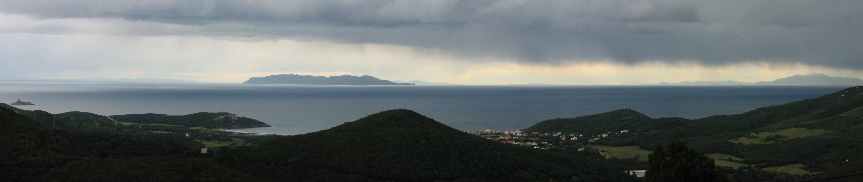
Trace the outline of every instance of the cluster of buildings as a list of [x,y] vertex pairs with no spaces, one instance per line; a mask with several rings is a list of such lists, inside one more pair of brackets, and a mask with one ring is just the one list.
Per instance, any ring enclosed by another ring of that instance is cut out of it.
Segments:
[[550,133],[528,132],[520,130],[503,130],[505,131],[490,129],[485,129],[472,132],[472,133],[492,141],[529,147],[536,149],[549,149],[562,146],[566,144],[574,144],[581,136],[577,134],[564,134],[559,132],[555,133]]
[[[557,148],[570,148],[575,149],[580,152],[585,151],[588,145],[613,137],[624,136],[632,133],[628,130],[609,131],[590,136],[580,133],[570,133],[556,132],[550,133],[534,132],[530,132],[519,130],[505,130],[483,129],[470,132],[471,133],[493,141],[510,144],[524,146],[536,149],[545,150]],[[627,170],[625,173],[634,177],[641,178],[645,177],[647,170]]]
[[596,135],[590,136],[580,133],[546,132],[531,132],[520,130],[505,130],[483,129],[470,132],[486,139],[503,143],[525,146],[537,149],[547,149],[563,147],[581,146],[593,143],[599,142],[610,137],[626,135],[631,132],[629,130],[625,130],[605,132]]
[[502,143],[512,144],[530,147],[535,148],[541,148],[541,145],[545,145],[548,143],[542,140],[535,136],[528,136],[528,132],[523,132],[520,130],[516,130],[502,131],[491,129],[482,129],[484,130],[479,130],[473,133],[489,140],[496,141]]

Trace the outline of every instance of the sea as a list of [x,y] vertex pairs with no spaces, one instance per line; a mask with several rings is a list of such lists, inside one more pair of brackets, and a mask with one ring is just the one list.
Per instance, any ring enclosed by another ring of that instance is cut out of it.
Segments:
[[159,113],[177,115],[199,112],[229,112],[260,120],[274,126],[267,128],[248,129],[239,131],[266,134],[295,135],[327,129],[378,112],[393,109],[411,109],[457,129],[468,131],[480,129],[512,130],[525,128],[547,119],[574,117],[627,108],[636,110],[653,117],[671,117],[698,118],[713,115],[741,113],[756,108],[816,97],[844,89],[843,87],[755,86],[318,86],[173,83],[167,84],[46,81],[0,81],[0,102],[10,103],[20,99],[38,104],[22,108],[57,113],[72,111],[83,111],[106,115],[145,113]]

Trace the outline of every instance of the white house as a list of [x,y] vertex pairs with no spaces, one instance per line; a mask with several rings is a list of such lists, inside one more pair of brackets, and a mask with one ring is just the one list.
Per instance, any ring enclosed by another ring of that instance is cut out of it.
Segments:
[[638,178],[644,178],[646,175],[647,170],[627,170],[626,173],[632,176],[634,176]]

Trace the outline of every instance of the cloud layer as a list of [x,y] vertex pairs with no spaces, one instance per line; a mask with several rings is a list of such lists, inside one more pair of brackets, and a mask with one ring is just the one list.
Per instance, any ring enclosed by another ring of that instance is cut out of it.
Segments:
[[[863,69],[863,20],[863,1],[855,0],[814,1],[810,0],[726,0],[722,1],[662,0],[438,0],[431,1],[399,0],[152,0],[145,1],[131,0],[0,0],[0,13],[24,15],[41,19],[71,18],[98,21],[124,21],[110,31],[136,35],[162,34],[208,36],[308,39],[355,43],[391,44],[441,52],[466,57],[470,60],[490,60],[478,58],[498,58],[526,63],[546,64],[577,63],[587,60],[607,60],[620,63],[662,62],[667,63],[694,63],[708,65],[723,65],[751,62],[778,64],[803,64],[838,68]],[[15,29],[16,33],[45,31],[63,33],[68,26],[57,26],[52,29]]]

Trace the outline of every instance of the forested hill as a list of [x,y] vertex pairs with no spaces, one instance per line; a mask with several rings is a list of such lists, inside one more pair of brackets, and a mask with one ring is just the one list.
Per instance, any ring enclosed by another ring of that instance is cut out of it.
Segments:
[[[50,123],[32,120],[31,112],[0,106],[0,158],[0,176],[9,181],[257,181],[633,181],[631,177],[624,175],[621,168],[613,168],[596,158],[574,154],[561,154],[496,143],[453,129],[434,120],[409,110],[395,110],[382,112],[326,130],[298,136],[254,136],[238,137],[201,130],[192,132],[192,136],[164,130],[133,127],[108,127],[109,130],[51,129]],[[244,140],[241,145],[211,146],[219,138],[229,141]],[[101,116],[75,112],[76,118],[101,120]],[[199,154],[203,146],[210,146],[212,153]]]
[[225,159],[239,168],[253,174],[291,181],[495,181],[558,181],[576,179],[587,181],[605,181],[628,180],[621,174],[622,170],[606,168],[596,161],[571,155],[565,156],[509,145],[496,143],[453,129],[434,120],[409,110],[392,110],[374,114],[358,120],[340,125],[330,129],[303,135],[277,138],[257,146],[233,152],[234,156]]
[[175,182],[198,181],[254,181],[254,178],[221,166],[213,160],[206,158],[197,153],[202,145],[187,138],[175,135],[158,134],[121,129],[109,132],[93,130],[55,130],[41,122],[35,121],[28,116],[22,115],[23,111],[7,107],[0,107],[0,181],[32,182],[51,181],[84,182],[133,181],[138,182]]
[[48,129],[62,129],[85,130],[102,129],[115,126],[117,124],[111,119],[105,116],[92,113],[76,111],[54,114],[39,110],[32,111],[19,109],[5,104],[0,103],[0,108],[4,108],[26,117],[36,123]]
[[572,133],[576,132],[588,135],[594,135],[613,130],[623,128],[634,130],[659,129],[663,126],[671,126],[681,124],[689,120],[681,118],[665,118],[655,119],[631,109],[622,109],[609,112],[573,118],[562,118],[547,120],[536,124],[526,129],[527,131],[551,133],[554,132],[561,132]]

